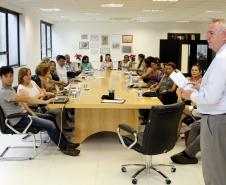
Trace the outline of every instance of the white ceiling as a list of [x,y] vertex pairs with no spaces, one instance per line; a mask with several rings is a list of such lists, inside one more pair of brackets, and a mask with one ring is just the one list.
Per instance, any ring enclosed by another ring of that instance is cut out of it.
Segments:
[[[166,22],[185,21],[198,22],[209,21],[213,18],[226,18],[226,0],[180,0],[177,2],[154,2],[151,0],[0,0],[3,2],[22,8],[40,12],[42,16],[52,21],[92,21],[92,22],[96,21],[121,22],[119,21],[134,22]],[[103,3],[123,3],[125,7],[121,8],[103,8],[99,6]],[[40,8],[59,8],[62,10],[58,12],[44,12],[40,11]],[[158,12],[145,12],[142,10],[161,10]]]

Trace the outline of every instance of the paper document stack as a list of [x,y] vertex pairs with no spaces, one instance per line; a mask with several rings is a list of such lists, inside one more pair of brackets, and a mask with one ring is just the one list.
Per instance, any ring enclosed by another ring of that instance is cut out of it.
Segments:
[[184,90],[188,90],[197,91],[197,90],[193,88],[193,85],[189,83],[189,81],[180,71],[176,72],[174,71],[169,77],[171,78],[178,87],[184,89]]

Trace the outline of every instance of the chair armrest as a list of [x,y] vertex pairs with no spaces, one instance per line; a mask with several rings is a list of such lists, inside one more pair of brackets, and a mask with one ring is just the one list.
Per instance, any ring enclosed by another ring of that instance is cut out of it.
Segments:
[[28,116],[28,113],[14,113],[16,114],[11,114],[6,117],[7,119],[20,118],[21,117]]
[[129,126],[125,124],[119,124],[118,128],[123,130],[131,134],[137,133],[136,132],[136,130],[135,130]]
[[[125,148],[130,149],[136,144],[138,140],[137,138],[137,134],[136,130],[135,130],[127,125],[125,124],[119,124],[117,131],[118,135],[119,138],[121,143]],[[134,142],[130,144],[132,145],[126,146],[128,145],[126,145],[122,136],[120,133],[120,131],[121,129],[133,135],[134,137]]]

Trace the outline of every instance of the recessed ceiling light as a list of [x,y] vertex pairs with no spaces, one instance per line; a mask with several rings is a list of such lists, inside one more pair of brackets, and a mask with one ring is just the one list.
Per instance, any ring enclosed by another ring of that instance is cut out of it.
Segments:
[[177,2],[179,0],[153,0],[151,1],[158,2]]
[[154,9],[152,10],[150,11],[154,13],[162,12],[162,10]]
[[179,21],[175,21],[178,23],[189,23],[191,22],[186,20],[183,20]]
[[101,13],[97,13],[93,12],[95,13],[90,12],[86,12],[82,14],[89,16],[93,16],[102,15]]
[[224,11],[218,11],[212,10],[208,10],[204,12],[207,13],[212,14],[217,13],[224,13]]
[[161,10],[155,9],[151,10],[147,9],[143,10],[142,12],[146,13],[150,13],[150,12],[154,13],[163,12]]
[[62,10],[58,8],[57,8],[40,8],[41,11],[52,12],[58,12]]
[[123,4],[117,4],[112,3],[108,4],[101,4],[101,7],[108,8],[121,8],[125,5]]

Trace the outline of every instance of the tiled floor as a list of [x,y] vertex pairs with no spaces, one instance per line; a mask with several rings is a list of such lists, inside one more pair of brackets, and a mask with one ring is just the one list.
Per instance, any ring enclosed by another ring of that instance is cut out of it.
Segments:
[[[64,155],[56,149],[56,147],[51,143],[46,150],[33,160],[23,161],[0,161],[0,185],[68,185],[72,184],[81,185],[132,185],[130,176],[136,171],[136,167],[129,168],[127,173],[122,173],[120,169],[120,164],[133,163],[143,163],[143,157],[137,153],[123,148],[119,143],[116,134],[110,133],[101,133],[89,138],[80,146],[81,154],[79,157],[72,157]],[[198,165],[189,165],[185,166],[181,165],[176,165],[177,169],[176,173],[171,173],[169,168],[161,167],[160,169],[168,175],[172,181],[171,185],[204,185],[200,160]],[[165,180],[153,171],[151,174],[146,173],[138,177],[138,185],[165,185]],[[174,154],[180,151],[184,148],[184,141],[179,141],[174,149],[167,154],[157,156],[153,158],[154,163],[167,163],[171,162],[169,157]],[[6,136],[0,136],[0,153],[6,144],[7,143],[14,143],[19,139]],[[19,153],[13,152],[15,155]],[[29,153],[29,151],[25,151],[24,152]]]

